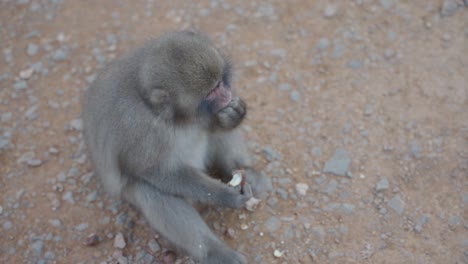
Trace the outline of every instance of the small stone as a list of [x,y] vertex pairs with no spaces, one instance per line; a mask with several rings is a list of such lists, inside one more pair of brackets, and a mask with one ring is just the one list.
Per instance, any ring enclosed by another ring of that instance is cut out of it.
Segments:
[[246,203],[245,208],[249,211],[253,212],[256,208],[258,204],[259,204],[261,200],[258,199],[254,197],[251,197]]
[[374,110],[372,105],[367,105],[364,110],[364,115],[367,116],[371,116],[373,112],[373,110]]
[[8,230],[12,228],[13,226],[13,224],[9,221],[5,221],[2,226],[4,228],[2,229]]
[[82,119],[78,119],[80,118],[76,119],[75,119],[70,122],[70,127],[73,129],[78,131],[82,131],[83,127],[83,124]]
[[458,1],[459,0],[444,0],[444,2],[442,4],[440,11],[441,16],[444,17],[452,16],[457,10],[459,6]]
[[43,240],[37,240],[33,242],[29,245],[30,250],[34,252],[34,254],[38,256],[42,255]]
[[86,196],[86,201],[89,203],[94,202],[97,198],[97,191],[94,191],[92,192]]
[[297,191],[298,195],[305,196],[309,188],[309,186],[307,184],[303,183],[299,183],[295,185],[296,193]]
[[87,229],[88,227],[88,223],[82,223],[78,225],[75,227],[75,230],[79,231],[83,231]]
[[55,254],[53,253],[54,252],[48,251],[44,254],[44,258],[48,260],[54,260],[55,258]]
[[322,226],[315,226],[311,228],[311,230],[314,236],[320,240],[320,241],[324,241],[326,234]]
[[338,6],[334,5],[327,5],[324,10],[323,13],[324,17],[329,18],[331,18],[335,16],[338,12]]
[[31,160],[27,160],[26,163],[28,166],[33,167],[37,167],[41,165],[42,165],[42,161],[38,159],[29,159]]
[[316,47],[317,50],[322,51],[326,50],[327,49],[329,45],[329,41],[328,38],[320,38],[315,47]]
[[126,244],[123,234],[119,232],[119,233],[116,234],[113,245],[116,249],[117,248],[121,249],[125,248]]
[[356,59],[352,60],[351,59],[348,63],[348,66],[353,69],[358,69],[362,67],[362,62],[360,60]]
[[286,56],[286,50],[284,49],[274,49],[270,51],[270,54],[275,57],[280,57],[278,58],[284,59]]
[[459,217],[455,215],[451,215],[448,220],[448,224],[450,229],[454,229],[459,225],[460,225],[461,222],[460,217]]
[[345,50],[345,46],[339,43],[335,43],[334,46],[332,53],[332,57],[334,58],[338,58],[342,56],[343,55]]
[[30,78],[32,76],[34,72],[34,68],[30,68],[20,71],[19,76],[22,79],[26,80]]
[[322,153],[321,150],[321,148],[319,147],[313,147],[311,151],[312,155],[316,157],[320,157]]
[[74,198],[73,197],[73,193],[70,191],[68,191],[64,193],[62,197],[62,201],[63,200],[71,204],[75,204]]
[[383,9],[388,9],[392,7],[394,4],[396,0],[379,0],[380,4],[385,8]]
[[421,157],[420,153],[420,149],[419,145],[416,141],[412,141],[411,143],[410,141],[410,147],[409,145],[411,155],[416,158],[420,158]]
[[322,193],[325,193],[331,196],[332,195],[336,192],[338,184],[339,183],[335,180],[333,179],[329,181],[321,190]]
[[281,160],[281,155],[271,148],[272,147],[267,146],[263,148],[262,152],[265,158],[270,162],[276,160]]
[[273,254],[276,258],[279,258],[283,256],[284,252],[277,249],[276,249]]
[[5,112],[7,113],[2,113],[1,118],[0,117],[1,122],[9,122],[12,118],[12,113],[10,112]]
[[396,52],[390,49],[386,49],[384,53],[384,56],[387,60],[392,58],[393,56],[394,58],[395,53]]
[[13,87],[17,92],[27,89],[28,86],[26,82],[22,80],[21,81],[17,81],[13,86]]
[[388,203],[388,204],[396,213],[400,215],[403,213],[405,205],[404,201],[401,198],[399,194],[396,194]]
[[345,214],[349,215],[353,213],[355,206],[351,204],[344,203],[342,206],[342,209]]
[[331,158],[325,164],[323,171],[325,173],[330,173],[339,176],[345,176],[349,166],[351,162],[351,160],[346,150],[342,149],[337,149]]
[[35,56],[37,54],[38,50],[38,46],[34,44],[28,44],[27,49],[27,55],[30,56]]
[[382,177],[378,183],[377,183],[375,188],[377,192],[381,191],[386,190],[389,188],[389,184],[388,180],[384,177],[383,178]]
[[147,244],[152,253],[155,253],[160,251],[161,250],[160,246],[155,239],[150,239]]
[[270,232],[274,232],[280,228],[281,224],[281,222],[279,218],[275,216],[273,216],[264,222],[264,226],[267,231]]
[[283,91],[289,90],[291,89],[291,85],[287,83],[283,83],[279,85],[279,89]]
[[418,222],[414,227],[414,231],[417,233],[421,233],[422,229],[423,226],[428,222],[429,218],[427,215],[423,215],[419,218]]
[[50,219],[48,222],[54,227],[60,227],[62,224],[60,220],[58,219]]
[[288,196],[287,190],[286,192],[285,190],[281,188],[277,188],[275,191],[277,195],[278,194],[283,200],[287,200]]
[[58,49],[54,51],[52,55],[52,59],[57,62],[59,62],[64,61],[67,57],[68,56],[66,52],[62,49]]
[[290,95],[290,99],[294,102],[298,102],[300,99],[300,95],[298,91],[291,91]]

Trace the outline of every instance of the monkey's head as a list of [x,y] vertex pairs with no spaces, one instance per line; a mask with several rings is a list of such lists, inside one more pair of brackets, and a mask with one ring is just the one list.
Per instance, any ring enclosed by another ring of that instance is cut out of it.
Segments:
[[230,82],[231,78],[231,67],[228,61],[210,41],[207,37],[197,33],[189,32],[177,32],[164,35],[154,42],[149,44],[145,57],[145,62],[140,70],[141,93],[145,100],[155,107],[162,104],[172,106],[177,117],[188,118],[201,114],[213,114],[227,106],[231,100]]

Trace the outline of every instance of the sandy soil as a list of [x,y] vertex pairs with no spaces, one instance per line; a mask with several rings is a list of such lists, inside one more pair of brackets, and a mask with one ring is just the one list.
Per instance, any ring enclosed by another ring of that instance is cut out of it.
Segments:
[[[80,115],[82,95],[98,71],[109,60],[163,32],[194,27],[209,33],[217,44],[227,50],[235,64],[235,88],[249,105],[249,115],[243,127],[258,168],[272,178],[275,190],[254,212],[209,208],[202,213],[211,226],[227,243],[245,254],[252,263],[468,263],[468,10],[462,1],[415,0],[293,1],[119,1],[2,0],[0,4],[0,228],[0,263],[192,263],[187,257],[174,255],[134,208],[107,197],[94,177],[82,143]],[[101,240],[93,248],[82,244],[94,232]],[[114,242],[122,234],[125,241],[124,249],[114,247]],[[275,249],[283,255],[275,258]]]

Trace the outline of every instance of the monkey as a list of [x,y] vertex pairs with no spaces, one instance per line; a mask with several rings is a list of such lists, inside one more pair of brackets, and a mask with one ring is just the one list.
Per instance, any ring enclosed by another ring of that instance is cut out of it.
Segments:
[[[197,203],[236,209],[242,208],[252,196],[264,198],[272,188],[270,179],[254,169],[247,147],[239,126],[245,118],[247,111],[247,104],[233,93],[232,80],[232,63],[212,42],[208,36],[200,32],[178,31],[164,34],[148,41],[140,47],[115,59],[101,71],[85,93],[82,112],[84,138],[91,161],[104,189],[112,196],[126,201],[140,209],[150,225],[173,245],[177,251],[189,255],[196,263],[246,263],[246,257],[228,246],[212,232],[193,205]],[[252,192],[242,194],[225,184],[232,176],[232,170],[243,169]]]

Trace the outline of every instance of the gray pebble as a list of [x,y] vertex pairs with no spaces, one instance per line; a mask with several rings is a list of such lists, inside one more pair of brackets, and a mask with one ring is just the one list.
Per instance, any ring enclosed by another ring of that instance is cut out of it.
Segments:
[[155,253],[160,251],[161,250],[160,246],[155,239],[150,239],[147,244],[149,248],[151,251],[151,252]]
[[289,178],[279,178],[277,181],[280,186],[285,187],[291,184],[292,182],[293,181]]
[[52,53],[52,59],[57,62],[64,61],[67,57],[68,55],[66,51],[60,48],[56,50]]
[[389,188],[389,184],[388,180],[384,177],[382,177],[377,183],[375,188],[377,192],[381,191],[386,190]]
[[55,258],[55,254],[53,253],[54,252],[48,251],[44,254],[44,258],[48,260],[54,260]]
[[316,47],[317,50],[322,51],[323,51],[327,49],[329,45],[329,42],[328,38],[320,38],[317,43],[315,47]]
[[285,190],[281,188],[277,188],[275,191],[280,197],[281,198],[284,200],[287,200],[288,198],[288,194],[286,190],[285,192]]
[[455,229],[461,222],[461,221],[460,217],[455,215],[451,215],[448,220],[448,224],[450,228],[451,229]]
[[39,239],[33,242],[29,245],[30,250],[34,252],[34,254],[38,256],[42,255],[42,253],[43,241]]
[[346,150],[342,149],[337,149],[331,158],[325,164],[323,170],[324,173],[330,173],[339,176],[345,176],[349,166],[351,162],[351,160]]
[[358,69],[362,67],[362,63],[361,61],[357,59],[353,59],[354,60],[350,60],[348,63],[348,67],[352,68],[353,69]]
[[94,191],[92,192],[86,196],[86,200],[88,203],[93,202],[97,199],[97,191]]
[[50,219],[48,222],[54,227],[60,227],[62,224],[60,220],[58,219]]
[[114,247],[122,249],[125,248],[126,244],[123,234],[119,232],[120,233],[117,233],[114,239],[113,247],[114,245]]
[[268,146],[267,146],[262,149],[262,152],[265,158],[270,162],[276,160],[281,160],[281,155],[272,148]]
[[273,216],[264,222],[264,226],[267,231],[270,232],[274,232],[280,228],[281,224],[281,222],[279,218],[275,216]]
[[309,188],[309,186],[307,184],[303,183],[298,183],[295,185],[295,189],[298,195],[303,196],[305,196]]
[[35,56],[37,54],[38,50],[38,46],[34,44],[28,44],[27,49],[27,55],[30,56]]
[[73,119],[70,123],[70,127],[75,130],[80,131],[82,131],[83,127],[83,124],[82,119],[78,118],[77,119]]
[[18,81],[13,84],[13,88],[18,92],[24,90],[28,88],[28,86],[26,82],[27,81]]
[[115,221],[116,226],[117,225],[124,225],[126,221],[127,217],[127,213],[125,212],[120,213],[116,218]]
[[320,241],[324,241],[325,239],[326,234],[322,226],[315,226],[311,228],[311,230],[314,236],[320,240]]
[[9,122],[12,118],[12,114],[11,112],[7,112],[2,114],[0,119],[2,123],[3,122]]
[[371,105],[367,105],[364,110],[364,115],[367,116],[371,116],[374,110],[373,106]]
[[112,45],[116,44],[116,42],[117,40],[115,35],[111,33],[108,33],[106,37],[107,43],[109,46]]
[[287,83],[283,83],[279,85],[279,89],[283,91],[289,90],[291,89],[291,85]]
[[389,207],[391,207],[396,213],[400,215],[403,213],[405,205],[404,201],[401,198],[399,194],[396,194],[388,203]]
[[334,58],[338,58],[342,56],[344,54],[345,46],[339,43],[335,43],[334,46],[332,53],[332,57]]
[[429,218],[427,215],[422,215],[419,219],[418,221],[414,227],[415,232],[420,233],[421,233],[422,229],[423,226],[428,222]]
[[453,15],[457,10],[459,6],[457,0],[444,0],[444,2],[442,4],[440,11],[441,16],[443,17],[447,17]]
[[393,56],[394,58],[395,53],[396,52],[391,49],[386,49],[384,53],[384,56],[387,60],[392,58]]
[[321,190],[322,193],[325,193],[329,195],[333,195],[337,189],[338,183],[336,180],[333,179],[329,181]]
[[73,197],[73,193],[70,191],[68,191],[64,193],[62,197],[62,201],[63,200],[71,204],[75,204],[74,198]]
[[465,206],[468,205],[468,193],[464,193],[463,195],[462,193],[462,201]]
[[9,221],[5,221],[2,226],[4,228],[2,229],[8,230],[12,228],[13,226],[13,224]]
[[421,154],[420,156],[420,149],[419,145],[416,141],[412,141],[411,143],[410,141],[410,147],[409,145],[411,155],[416,158],[420,158]]
[[313,156],[318,157],[320,157],[322,153],[321,150],[321,148],[319,147],[313,147],[311,152]]
[[270,51],[270,54],[275,57],[280,57],[278,58],[284,59],[286,56],[286,50],[284,49],[274,49]]
[[387,9],[391,8],[396,1],[397,0],[379,0],[380,4],[385,8],[383,9]]
[[88,227],[88,223],[82,223],[78,225],[75,227],[75,230],[79,231],[83,231],[87,229]]
[[344,213],[348,215],[352,214],[355,208],[356,207],[352,204],[349,204],[345,203],[342,205],[342,209]]
[[[272,207],[276,207],[276,206],[278,203],[278,199],[275,197],[271,197],[267,200],[267,204]],[[287,199],[287,196],[286,197]]]
[[327,5],[324,10],[323,13],[324,17],[327,18],[331,18],[335,16],[338,12],[338,6],[334,5]]
[[298,91],[291,91],[290,95],[290,99],[294,102],[298,102],[300,99],[300,95]]

